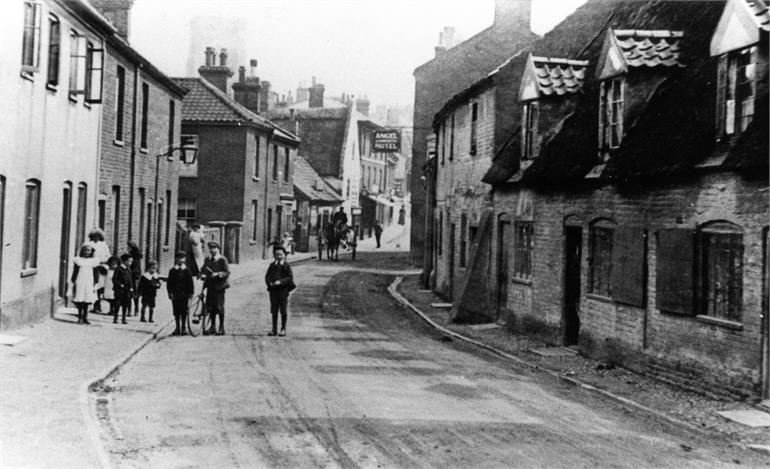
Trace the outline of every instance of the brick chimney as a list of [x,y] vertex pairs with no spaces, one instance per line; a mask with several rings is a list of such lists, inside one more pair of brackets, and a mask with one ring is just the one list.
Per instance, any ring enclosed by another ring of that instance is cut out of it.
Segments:
[[212,47],[207,47],[205,52],[206,60],[205,65],[199,67],[198,71],[201,76],[225,93],[227,93],[227,89],[228,79],[233,76],[233,72],[227,65],[227,49],[222,49],[220,53],[220,66],[215,65],[216,55],[216,50]]
[[495,0],[495,14],[493,28],[506,32],[511,32],[523,34],[530,32],[531,8],[531,0]]
[[308,101],[309,99],[309,90],[308,88],[304,86],[304,82],[303,82],[298,85],[298,87],[296,91],[296,102],[301,102]]
[[130,32],[130,13],[134,0],[91,0],[90,3],[108,20],[115,26],[120,36],[127,40]]
[[271,83],[268,81],[261,81],[260,98],[260,104],[259,113],[266,113],[273,107],[270,99],[271,93]]
[[259,77],[255,76],[256,73],[257,61],[253,58],[250,62],[250,75],[246,77],[246,68],[243,66],[239,67],[238,76],[238,81],[232,84],[233,96],[236,101],[254,113],[260,113],[261,96],[261,85]]
[[360,98],[355,100],[355,105],[356,111],[364,115],[365,116],[369,116],[370,101],[365,95],[364,98]]
[[309,89],[309,101],[308,106],[311,108],[322,108],[324,104],[324,93],[325,89],[324,85],[316,82],[316,77],[312,77],[312,85]]

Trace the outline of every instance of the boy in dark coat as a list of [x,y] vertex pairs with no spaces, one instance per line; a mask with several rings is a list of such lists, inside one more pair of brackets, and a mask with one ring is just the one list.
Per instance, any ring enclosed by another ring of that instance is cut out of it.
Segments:
[[[295,287],[292,270],[286,261],[286,253],[284,248],[280,246],[275,246],[273,251],[274,257],[274,261],[268,268],[265,279],[270,298],[272,322],[272,329],[268,336],[286,336],[287,311],[289,294]],[[277,333],[277,319],[279,311],[281,316],[281,326],[280,333]]]
[[147,264],[147,271],[139,278],[138,289],[142,304],[140,322],[145,322],[145,310],[149,308],[149,322],[153,324],[153,315],[156,304],[157,291],[160,287],[160,279],[157,271],[158,265],[156,261],[149,261]]
[[[229,267],[227,259],[220,252],[220,245],[216,242],[208,242],[209,251],[211,255],[205,260],[201,275],[204,280],[204,286],[207,290],[206,297],[206,308],[207,312],[211,317],[211,328],[203,334],[209,334],[224,335],[224,315],[225,291],[229,286],[228,280],[229,274]],[[215,324],[217,315],[219,318],[219,328],[215,330]]]
[[176,327],[172,335],[186,335],[187,317],[189,313],[189,302],[194,293],[194,289],[193,276],[191,270],[186,267],[186,255],[183,251],[179,251],[175,256],[175,265],[170,270],[168,274],[167,287],[169,298],[172,301],[173,311]]
[[[126,315],[134,295],[134,284],[132,275],[130,269],[132,261],[132,257],[128,254],[124,254],[120,256],[121,263],[116,269],[112,279],[115,300],[122,313],[122,324],[126,324]],[[114,314],[113,323],[117,323],[118,317],[118,309],[116,306]]]

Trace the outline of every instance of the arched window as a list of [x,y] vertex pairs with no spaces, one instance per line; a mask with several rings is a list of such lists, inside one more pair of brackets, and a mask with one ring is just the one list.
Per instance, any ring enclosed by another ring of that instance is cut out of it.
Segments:
[[610,298],[611,296],[612,254],[612,245],[614,230],[614,223],[607,219],[598,219],[590,223],[589,232],[589,256],[588,260],[589,268],[589,276],[588,293]]
[[734,321],[740,321],[742,316],[743,278],[743,231],[739,226],[729,222],[718,221],[708,223],[700,226],[697,232],[697,249],[696,279],[698,310],[700,314],[712,317]]

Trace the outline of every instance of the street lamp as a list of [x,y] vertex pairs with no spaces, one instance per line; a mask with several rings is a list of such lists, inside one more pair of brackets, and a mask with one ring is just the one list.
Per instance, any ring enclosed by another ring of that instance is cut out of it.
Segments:
[[[194,164],[198,153],[198,147],[196,139],[189,136],[183,136],[179,146],[169,145],[164,153],[156,155],[155,188],[154,194],[156,233],[159,233],[160,214],[158,209],[159,175],[159,162],[162,157],[166,157],[169,162],[174,160],[173,154],[178,150],[180,153],[180,161],[187,166]],[[159,260],[159,251],[160,243],[156,247],[156,260]],[[170,200],[165,202],[170,205]],[[149,238],[146,242],[151,243]]]

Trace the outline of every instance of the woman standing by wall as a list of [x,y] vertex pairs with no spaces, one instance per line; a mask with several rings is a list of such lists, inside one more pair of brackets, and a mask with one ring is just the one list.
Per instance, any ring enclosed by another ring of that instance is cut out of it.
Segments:
[[74,259],[74,264],[73,273],[71,279],[73,290],[73,301],[77,307],[78,315],[78,324],[90,324],[87,318],[89,305],[97,301],[96,284],[98,281],[98,274],[96,268],[98,261],[94,257],[94,248],[89,244],[84,244],[81,248],[79,256]]

